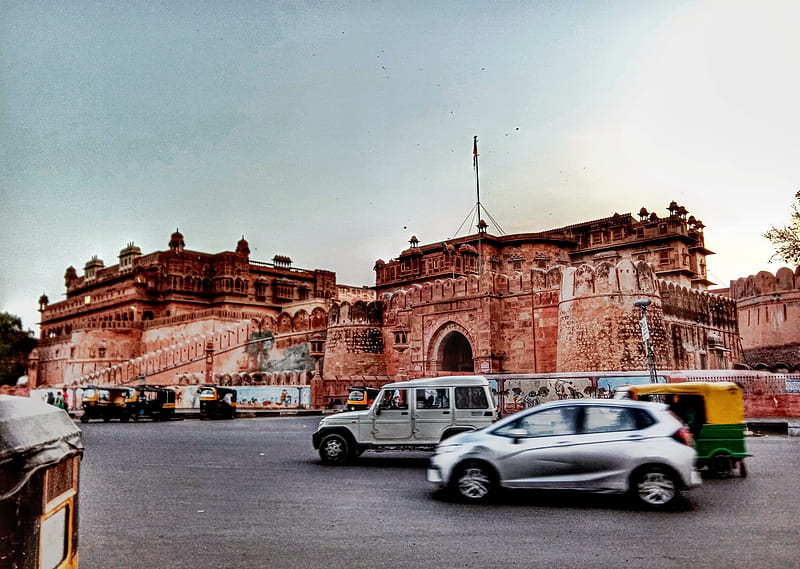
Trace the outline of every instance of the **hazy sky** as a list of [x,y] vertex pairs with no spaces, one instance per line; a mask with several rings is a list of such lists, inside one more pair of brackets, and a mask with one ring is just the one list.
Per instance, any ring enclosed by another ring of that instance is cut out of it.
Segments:
[[24,327],[38,330],[37,299],[45,292],[53,303],[64,298],[63,272],[72,264],[82,274],[84,264],[95,254],[109,267],[130,241],[147,253],[167,248],[171,232],[181,229],[188,249],[213,253],[234,249],[242,234],[250,242],[251,260],[270,261],[275,254],[290,256],[297,267],[335,270],[340,283],[374,285],[374,261],[398,256],[415,234],[423,245],[454,236],[476,202],[471,137],[479,135],[481,202],[506,233],[539,231],[645,208],[662,216],[673,199],[705,223],[710,278],[720,284],[781,265],[767,262],[774,250],[762,234],[772,225],[787,225],[795,193],[800,187],[799,2],[742,1],[498,2],[455,1],[359,2],[0,1],[0,261],[0,309],[22,317]]

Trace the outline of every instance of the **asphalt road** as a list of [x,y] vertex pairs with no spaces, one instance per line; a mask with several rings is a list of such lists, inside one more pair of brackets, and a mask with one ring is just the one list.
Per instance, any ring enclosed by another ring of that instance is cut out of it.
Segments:
[[80,569],[168,568],[172,569],[263,568],[343,569],[424,568],[620,568],[786,569],[798,566],[800,555],[800,517],[797,479],[800,471],[800,438],[774,436],[749,439],[749,477],[706,481],[702,488],[689,492],[676,511],[658,513],[638,510],[621,497],[521,492],[505,495],[497,504],[467,505],[449,501],[425,482],[426,453],[366,453],[351,467],[322,466],[309,441],[319,417],[285,417],[208,421],[186,420],[167,423],[92,423],[82,426],[86,451],[81,468],[80,511]]

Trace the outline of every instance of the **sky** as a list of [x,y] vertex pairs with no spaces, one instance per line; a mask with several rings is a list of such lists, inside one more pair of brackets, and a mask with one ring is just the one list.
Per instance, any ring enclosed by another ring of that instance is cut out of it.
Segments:
[[297,268],[334,270],[342,285],[374,285],[374,261],[397,257],[414,234],[423,245],[474,232],[471,216],[477,200],[472,137],[478,135],[480,202],[494,221],[488,233],[537,232],[645,208],[664,217],[673,199],[705,224],[709,278],[720,285],[783,264],[769,262],[775,249],[762,235],[772,226],[787,226],[800,180],[799,33],[800,3],[793,1],[393,1],[143,1],[0,1],[0,310],[22,317],[23,327],[38,332],[38,297],[45,293],[53,303],[65,299],[64,272],[71,265],[81,272],[93,255],[114,266],[120,251],[133,241],[145,254],[167,249],[171,233],[179,228],[188,249],[211,253],[234,250],[242,235],[249,241],[252,260],[270,262],[275,255],[289,256]]

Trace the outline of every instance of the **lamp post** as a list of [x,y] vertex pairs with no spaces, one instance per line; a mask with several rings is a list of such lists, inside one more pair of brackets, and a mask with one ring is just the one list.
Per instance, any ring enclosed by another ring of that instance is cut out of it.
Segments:
[[654,353],[650,341],[650,331],[647,318],[647,307],[651,305],[651,300],[647,299],[639,299],[634,302],[634,306],[639,308],[641,314],[640,325],[642,333],[642,337],[646,352],[647,357],[649,374],[651,383],[658,383],[656,372]]

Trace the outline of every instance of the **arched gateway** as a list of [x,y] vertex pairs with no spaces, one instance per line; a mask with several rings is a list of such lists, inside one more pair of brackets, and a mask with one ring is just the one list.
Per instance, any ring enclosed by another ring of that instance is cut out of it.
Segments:
[[431,346],[431,360],[433,370],[439,372],[474,372],[473,350],[466,330],[452,322],[444,326],[435,334]]

